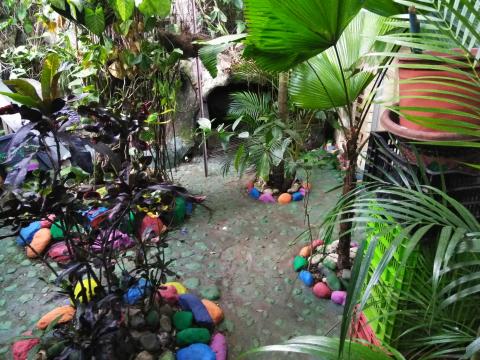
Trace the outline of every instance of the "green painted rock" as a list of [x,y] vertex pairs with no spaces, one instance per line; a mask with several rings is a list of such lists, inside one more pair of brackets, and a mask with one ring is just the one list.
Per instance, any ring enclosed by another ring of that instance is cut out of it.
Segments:
[[167,351],[160,355],[158,359],[161,360],[175,360],[175,357],[171,351],[167,350]]
[[200,343],[209,344],[211,337],[210,333],[207,329],[203,328],[189,328],[181,331],[177,333],[176,341],[179,346],[186,346],[192,344]]
[[332,273],[327,276],[327,284],[330,289],[334,291],[338,291],[341,290],[341,284],[339,280],[335,274]]
[[173,220],[174,224],[179,224],[183,223],[185,217],[186,211],[186,202],[184,198],[179,196],[175,198],[175,206],[173,212]]
[[324,261],[323,264],[325,267],[331,270],[335,270],[336,268],[336,263],[331,260],[328,259]]
[[200,293],[201,297],[210,300],[218,300],[220,297],[220,291],[218,287],[216,286],[208,286],[210,287],[206,287],[200,290]]
[[54,222],[51,227],[51,235],[53,239],[62,239],[64,236],[63,230],[61,228],[58,222]]
[[297,273],[298,272],[308,266],[308,262],[305,258],[300,256],[296,256],[294,259],[293,264],[294,269]]
[[160,317],[157,311],[155,310],[150,310],[145,318],[147,325],[152,328],[157,329],[160,323]]
[[180,331],[188,328],[192,326],[193,320],[193,315],[191,312],[187,311],[177,311],[173,316],[173,323],[175,328]]

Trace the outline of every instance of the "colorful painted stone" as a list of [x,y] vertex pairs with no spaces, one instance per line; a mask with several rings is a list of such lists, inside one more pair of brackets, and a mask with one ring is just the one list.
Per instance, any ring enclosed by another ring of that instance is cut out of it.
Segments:
[[202,302],[203,304],[206,308],[209,314],[215,325],[217,325],[221,322],[222,322],[224,318],[224,314],[222,309],[215,303],[209,300],[203,298]]
[[[106,230],[102,230],[92,246],[93,251],[102,252],[102,246],[107,247],[112,246],[114,250],[126,249],[132,247],[135,243],[133,239],[129,235],[124,233],[119,230],[115,230],[109,234],[107,242],[105,239],[107,234]],[[105,244],[102,243],[105,242]]]
[[187,292],[187,288],[182,284],[178,282],[168,282],[160,286],[172,286],[176,288],[178,294],[181,295],[186,294]]
[[226,338],[223,334],[216,332],[212,337],[211,344],[210,342],[210,347],[216,355],[216,360],[226,360],[227,358],[228,348]]
[[184,294],[179,296],[179,303],[182,310],[187,310],[192,312],[195,321],[198,325],[203,326],[210,327],[214,325],[214,322],[207,309],[203,302],[196,296],[192,294]]
[[48,215],[46,219],[42,219],[40,222],[41,228],[51,228],[52,225],[55,220],[56,216],[57,215],[51,214],[49,215]]
[[299,272],[299,278],[305,285],[309,287],[313,286],[314,282],[314,278],[312,274],[309,271],[303,270]]
[[292,195],[288,193],[282,193],[278,198],[278,203],[282,205],[284,205],[290,203],[292,200]]
[[263,202],[264,203],[275,203],[276,201],[272,194],[268,193],[262,193],[264,194],[260,195],[259,200]]
[[331,295],[331,298],[332,302],[333,302],[340,305],[345,305],[347,294],[347,292],[345,291],[333,291]]
[[59,318],[58,323],[60,324],[68,322],[72,320],[74,316],[75,312],[75,308],[69,305],[65,306],[58,307],[49,312],[42,317],[37,323],[37,328],[43,330],[47,328],[53,321]]
[[329,299],[331,296],[331,291],[329,287],[324,283],[322,282],[317,282],[319,283],[315,284],[312,290],[312,291],[316,297],[323,299]]
[[308,246],[305,246],[300,250],[299,255],[300,256],[307,258],[307,257],[311,256],[312,252],[312,246],[310,245],[306,245]]
[[254,187],[255,188],[253,188],[249,191],[249,195],[255,199],[259,199],[261,195],[260,191]]
[[53,260],[59,263],[65,264],[69,262],[70,262],[71,258],[66,243],[62,241],[63,242],[60,242],[56,243],[49,248],[47,255]]
[[333,271],[337,268],[336,262],[335,262],[328,258],[323,261],[323,265],[327,268]]
[[[38,344],[40,343],[40,339],[36,338],[33,338],[29,339],[19,340],[13,343],[12,348],[12,352],[13,360],[27,360],[30,350]],[[25,336],[31,336],[32,332],[30,331],[23,334]]]
[[193,212],[193,203],[188,201],[186,203],[186,214],[187,216],[191,216]]
[[206,344],[210,342],[211,336],[209,331],[205,328],[188,328],[178,332],[176,335],[176,341],[179,346],[187,346],[196,343],[202,343]]
[[303,200],[304,196],[301,192],[296,192],[292,194],[292,200],[295,201],[299,201]]
[[20,230],[19,236],[16,239],[16,243],[20,246],[26,246],[26,244],[30,244],[33,238],[35,233],[41,228],[41,222],[39,221],[35,221]]
[[107,214],[104,214],[109,210],[105,207],[100,207],[96,208],[90,208],[89,210],[82,212],[82,215],[86,217],[90,223],[92,227],[92,228],[96,228],[101,222],[107,218]]
[[90,301],[95,294],[95,290],[98,286],[97,282],[93,279],[88,279],[88,278],[81,281],[77,282],[74,289],[74,296],[76,300],[82,303],[86,303]]
[[162,286],[158,289],[157,293],[159,297],[163,298],[168,304],[173,305],[177,303],[178,301],[178,295],[179,297],[177,290],[174,286],[168,285],[170,286]]
[[310,183],[305,182],[303,183],[302,184],[302,188],[304,188],[307,192],[311,190],[312,187]]
[[186,201],[183,197],[179,196],[175,198],[175,206],[173,212],[173,223],[177,225],[178,225],[184,222],[186,211]]
[[150,288],[150,284],[146,279],[142,278],[140,278],[135,285],[131,286],[125,294],[124,293],[123,299],[126,304],[132,305],[136,303],[144,297],[148,292]]
[[162,234],[167,231],[167,227],[166,227],[161,219],[157,216],[151,216],[147,214],[142,220],[140,227],[139,233],[139,237],[143,240],[147,237],[150,232],[152,232],[157,236],[161,235]]
[[51,226],[51,230],[52,238],[55,240],[59,239],[63,239],[64,235],[63,231],[59,223],[60,222],[54,222]]
[[29,246],[26,247],[26,251],[27,257],[31,258],[35,258],[42,254],[49,244],[52,238],[51,232],[49,228],[40,228],[35,234]]
[[254,188],[254,182],[252,181],[248,181],[246,185],[248,193],[249,192]]
[[334,273],[330,273],[332,274],[327,275],[327,284],[330,289],[334,291],[338,291],[341,290],[341,284],[339,280],[335,274]]
[[303,195],[304,198],[307,192],[302,186],[298,192]]
[[180,331],[188,328],[192,326],[193,322],[193,316],[192,312],[188,311],[177,311],[173,316],[172,321],[173,319],[173,324],[176,329]]
[[204,344],[193,344],[189,346],[179,350],[176,354],[176,360],[216,360],[216,356],[210,347]]
[[324,244],[324,241],[321,239],[317,239],[313,241],[313,245],[312,243],[314,249],[315,249],[320,246]]
[[308,262],[304,257],[300,256],[296,256],[294,259],[293,263],[293,267],[296,272],[298,272],[308,266]]

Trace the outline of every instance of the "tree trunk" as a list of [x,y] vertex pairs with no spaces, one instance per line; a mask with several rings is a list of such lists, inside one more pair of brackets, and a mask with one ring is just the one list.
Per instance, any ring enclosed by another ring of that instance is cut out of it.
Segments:
[[279,113],[278,114],[280,119],[285,122],[288,121],[289,114],[288,109],[288,90],[289,72],[283,72],[279,74],[278,102],[278,109]]

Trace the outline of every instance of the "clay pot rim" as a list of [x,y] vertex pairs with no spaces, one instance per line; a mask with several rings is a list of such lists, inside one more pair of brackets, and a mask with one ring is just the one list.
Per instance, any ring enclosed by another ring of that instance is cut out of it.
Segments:
[[399,115],[388,109],[383,112],[380,121],[382,126],[389,132],[399,137],[411,140],[422,141],[478,141],[480,140],[476,137],[469,136],[446,132],[433,131],[415,130],[402,126],[398,122],[398,116]]

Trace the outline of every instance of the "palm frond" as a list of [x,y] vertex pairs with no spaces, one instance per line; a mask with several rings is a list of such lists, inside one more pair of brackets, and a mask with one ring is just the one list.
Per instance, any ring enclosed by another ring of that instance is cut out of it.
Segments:
[[231,95],[231,102],[228,111],[228,115],[232,117],[232,118],[247,117],[251,118],[254,122],[257,122],[261,116],[265,116],[272,112],[271,98],[268,94],[264,93],[258,93],[247,91],[243,92],[236,92]]

